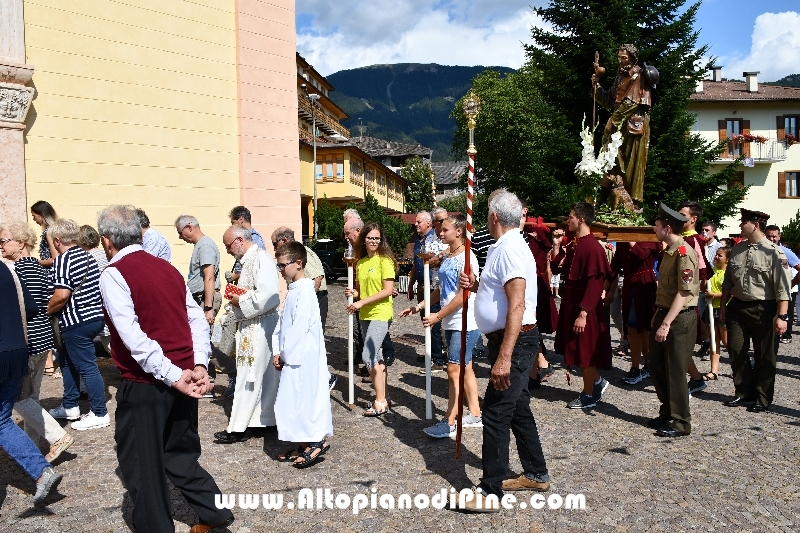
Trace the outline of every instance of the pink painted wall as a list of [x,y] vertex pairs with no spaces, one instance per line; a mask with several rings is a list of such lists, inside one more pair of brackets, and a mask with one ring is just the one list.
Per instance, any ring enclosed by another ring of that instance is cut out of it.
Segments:
[[300,172],[298,150],[296,78],[295,0],[236,0],[237,42],[237,64],[239,115],[240,178],[241,202],[251,210],[254,225],[266,241],[277,226],[286,225],[294,229],[299,239],[301,235]]

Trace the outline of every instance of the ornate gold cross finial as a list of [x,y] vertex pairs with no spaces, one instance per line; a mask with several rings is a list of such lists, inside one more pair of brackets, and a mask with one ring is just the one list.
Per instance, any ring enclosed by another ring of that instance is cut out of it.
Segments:
[[479,98],[471,88],[465,99],[463,105],[463,109],[465,114],[468,119],[468,127],[471,131],[474,129],[476,120],[481,110],[481,104]]
[[475,154],[476,152],[474,144],[474,130],[476,126],[476,120],[481,110],[481,104],[479,98],[471,88],[463,103],[463,108],[465,115],[468,119],[469,139],[469,143],[468,154]]

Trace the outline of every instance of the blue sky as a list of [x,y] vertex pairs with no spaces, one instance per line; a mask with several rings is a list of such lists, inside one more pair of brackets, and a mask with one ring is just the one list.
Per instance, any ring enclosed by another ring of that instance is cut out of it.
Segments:
[[[541,5],[544,0],[296,0],[298,51],[324,75],[344,69],[383,63],[414,62],[454,65],[496,65],[519,67],[524,60],[521,42],[529,42],[530,25],[547,26],[543,21],[534,16],[529,6]],[[717,57],[726,77],[740,78],[743,71],[758,70],[762,81],[771,81],[800,71],[800,0],[703,0],[695,24],[700,33],[699,44],[711,44],[710,54]]]

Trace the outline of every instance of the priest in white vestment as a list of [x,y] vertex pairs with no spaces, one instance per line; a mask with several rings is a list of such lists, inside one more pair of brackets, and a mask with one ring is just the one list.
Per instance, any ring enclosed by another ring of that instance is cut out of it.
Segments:
[[236,384],[230,420],[226,431],[215,433],[216,442],[231,443],[247,440],[251,435],[247,428],[275,426],[275,402],[279,381],[279,374],[272,364],[272,337],[278,321],[278,309],[280,302],[277,267],[273,258],[254,243],[249,230],[238,226],[231,226],[222,237],[227,252],[240,261],[242,269],[238,284],[239,288],[247,291],[241,295],[232,295],[230,302],[234,310],[237,325],[235,358],[237,367]]

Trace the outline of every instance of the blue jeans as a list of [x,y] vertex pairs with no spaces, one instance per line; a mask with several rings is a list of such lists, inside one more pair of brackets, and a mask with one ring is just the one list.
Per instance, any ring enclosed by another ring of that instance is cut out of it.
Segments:
[[[448,347],[448,363],[460,364],[461,340],[461,331],[457,330],[445,330],[444,332]],[[481,333],[477,330],[468,331],[466,337],[466,342],[465,365],[472,361],[473,349]]]
[[0,447],[25,470],[27,474],[37,481],[46,466],[50,466],[37,447],[24,432],[11,418],[13,405],[20,391],[23,377],[8,378],[0,383]]
[[[432,363],[440,366],[444,366],[444,357],[442,351],[442,343],[441,322],[437,322],[434,326],[431,327],[431,339]],[[424,284],[422,280],[418,280],[417,291],[418,302],[422,302],[424,299]],[[441,306],[440,302],[430,303],[430,313],[433,314],[438,312],[441,310]],[[420,314],[421,319],[425,317],[424,309]]]
[[68,409],[78,406],[80,396],[79,383],[82,376],[89,398],[92,412],[98,417],[107,415],[104,383],[98,367],[95,354],[94,339],[103,329],[103,320],[98,320],[82,324],[76,327],[62,332],[64,347],[59,350],[59,362],[63,369],[62,373],[64,386],[63,406]]

